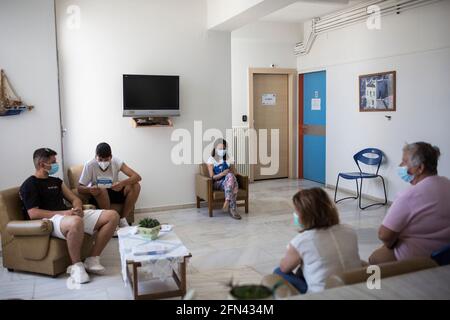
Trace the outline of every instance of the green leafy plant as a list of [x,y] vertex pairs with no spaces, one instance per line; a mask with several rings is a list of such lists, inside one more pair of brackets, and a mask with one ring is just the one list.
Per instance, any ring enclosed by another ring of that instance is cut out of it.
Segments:
[[150,228],[148,229],[154,228],[160,226],[160,222],[156,219],[149,218],[145,218],[139,222],[139,226],[143,228]]
[[158,238],[160,230],[161,230],[161,225],[159,221],[155,219],[149,218],[145,218],[139,222],[138,232],[144,237],[146,238],[150,238],[151,240],[155,240]]
[[249,300],[266,299],[273,296],[273,291],[269,288],[263,285],[255,285],[251,284],[245,285],[234,285],[232,280],[227,284],[230,289],[230,295],[234,298],[240,300]]

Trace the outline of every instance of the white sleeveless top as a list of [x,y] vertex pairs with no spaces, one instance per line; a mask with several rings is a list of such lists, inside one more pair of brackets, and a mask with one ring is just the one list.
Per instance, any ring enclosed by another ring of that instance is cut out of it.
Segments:
[[361,262],[358,249],[357,236],[354,230],[349,225],[338,224],[326,229],[316,229],[304,231],[295,237],[290,243],[299,253],[303,261],[302,269],[308,288],[308,292],[319,292],[325,289],[325,283],[328,277],[335,274],[361,267]]

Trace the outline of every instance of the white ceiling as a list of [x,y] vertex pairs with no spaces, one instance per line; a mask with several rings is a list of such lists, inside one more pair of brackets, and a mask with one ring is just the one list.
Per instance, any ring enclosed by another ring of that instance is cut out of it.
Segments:
[[304,22],[313,18],[318,17],[344,9],[365,1],[366,0],[359,0],[339,1],[333,3],[333,1],[321,1],[305,0],[303,1],[299,1],[295,3],[259,19],[265,21],[292,23],[299,23]]

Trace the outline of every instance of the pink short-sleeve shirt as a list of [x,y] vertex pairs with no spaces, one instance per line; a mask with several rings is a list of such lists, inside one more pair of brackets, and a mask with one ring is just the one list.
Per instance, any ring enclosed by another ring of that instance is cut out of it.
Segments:
[[450,244],[450,181],[448,178],[439,176],[431,176],[426,178],[399,195],[392,205],[382,223],[386,228],[399,233],[399,239],[394,249],[395,255],[398,260],[403,260],[418,256],[430,256],[432,252],[438,250],[448,244]]

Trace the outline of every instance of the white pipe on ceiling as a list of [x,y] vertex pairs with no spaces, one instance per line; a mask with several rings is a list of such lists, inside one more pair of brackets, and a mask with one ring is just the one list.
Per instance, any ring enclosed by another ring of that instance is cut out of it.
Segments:
[[378,6],[380,16],[384,16],[395,13],[399,14],[404,11],[438,2],[443,0],[371,0],[344,10],[318,18],[313,18],[311,31],[306,37],[305,41],[297,43],[294,49],[294,53],[296,56],[308,54],[317,36],[322,33],[335,30],[369,19],[373,13],[367,10],[372,6]]

